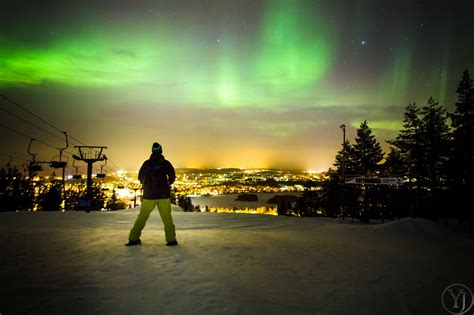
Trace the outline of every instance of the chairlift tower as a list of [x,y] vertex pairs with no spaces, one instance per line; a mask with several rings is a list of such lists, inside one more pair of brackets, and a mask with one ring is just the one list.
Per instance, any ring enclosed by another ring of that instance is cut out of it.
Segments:
[[90,212],[91,208],[92,194],[92,172],[93,164],[99,161],[103,161],[108,158],[101,152],[108,147],[102,146],[74,146],[78,149],[79,155],[72,155],[75,160],[83,161],[87,163],[87,197],[88,203],[86,212]]

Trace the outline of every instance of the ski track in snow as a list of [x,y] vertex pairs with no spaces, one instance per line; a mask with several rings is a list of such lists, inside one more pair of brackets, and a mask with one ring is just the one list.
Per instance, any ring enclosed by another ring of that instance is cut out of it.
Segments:
[[239,214],[173,212],[179,246],[166,248],[162,224],[157,211],[152,214],[141,236],[143,245],[125,248],[129,230],[137,214],[137,209],[111,212],[20,213],[0,213],[1,284],[0,295],[0,311],[2,315],[15,314],[316,314],[445,314],[440,299],[443,289],[451,283],[463,283],[474,289],[473,252],[473,238],[458,235],[433,222],[421,219],[404,219],[380,225],[360,225],[328,218],[300,218]]

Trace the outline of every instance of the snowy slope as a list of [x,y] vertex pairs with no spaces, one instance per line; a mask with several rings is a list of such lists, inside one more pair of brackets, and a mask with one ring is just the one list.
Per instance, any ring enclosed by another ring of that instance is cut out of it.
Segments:
[[158,212],[153,213],[142,235],[143,245],[135,247],[125,247],[129,230],[137,213],[137,209],[112,212],[18,213],[0,213],[1,284],[0,289],[0,311],[2,315],[27,313],[38,314],[292,314],[446,314],[440,304],[440,294],[450,283],[461,282],[474,288],[473,257],[474,240],[455,235],[437,224],[419,219],[405,219],[381,225],[361,225],[324,218],[299,218],[230,214],[173,212],[180,247],[166,247]]

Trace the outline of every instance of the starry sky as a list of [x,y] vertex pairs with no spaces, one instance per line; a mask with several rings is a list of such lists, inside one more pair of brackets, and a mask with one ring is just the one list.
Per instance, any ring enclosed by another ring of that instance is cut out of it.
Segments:
[[[0,92],[86,144],[108,146],[106,153],[117,169],[136,170],[149,155],[151,145],[155,140],[162,144],[165,156],[177,167],[262,167],[324,170],[331,166],[342,141],[341,123],[347,124],[347,139],[353,140],[356,129],[365,118],[386,150],[385,141],[394,137],[400,128],[404,107],[413,101],[423,105],[431,95],[452,111],[456,97],[455,91],[464,69],[474,72],[474,2],[470,1],[240,1],[236,0],[184,1],[6,1],[0,11]],[[33,149],[39,160],[50,160],[58,151],[51,148],[63,146],[61,140],[20,120],[11,113],[28,120],[32,117],[0,98],[1,159],[3,165],[11,153],[19,158],[27,157],[28,136],[34,136],[52,147],[36,142]],[[44,128],[60,134],[36,120]]]

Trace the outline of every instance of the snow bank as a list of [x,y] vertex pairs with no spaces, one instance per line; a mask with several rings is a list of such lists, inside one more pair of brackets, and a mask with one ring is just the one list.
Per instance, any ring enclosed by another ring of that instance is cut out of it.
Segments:
[[20,213],[0,213],[0,280],[0,314],[7,314],[253,314],[257,313],[276,314],[444,314],[439,297],[448,284],[459,282],[474,288],[472,240],[451,235],[447,237],[419,237],[432,234],[441,235],[445,232],[429,222],[414,220],[400,220],[381,225],[342,224],[336,219],[281,217],[235,214],[173,212],[180,246],[170,248],[165,246],[164,235],[158,212],[153,213],[141,237],[143,245],[134,247],[125,247],[129,230],[137,214],[137,209],[110,212]]

